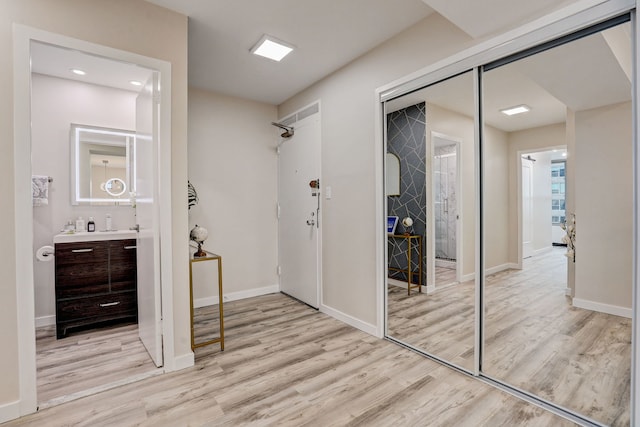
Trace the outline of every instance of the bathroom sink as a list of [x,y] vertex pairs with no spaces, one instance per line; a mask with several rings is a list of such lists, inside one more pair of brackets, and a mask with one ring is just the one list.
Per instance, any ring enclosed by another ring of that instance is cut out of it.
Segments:
[[53,243],[66,243],[75,242],[96,241],[130,239],[136,238],[136,231],[132,230],[118,230],[114,231],[78,232],[69,233],[65,232],[55,235],[53,239]]

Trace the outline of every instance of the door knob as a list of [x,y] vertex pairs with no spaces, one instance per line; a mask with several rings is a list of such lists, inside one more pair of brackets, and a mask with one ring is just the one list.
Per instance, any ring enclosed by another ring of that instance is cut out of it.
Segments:
[[312,220],[308,220],[306,221],[307,225],[312,226],[316,225],[315,224],[315,220],[311,219]]

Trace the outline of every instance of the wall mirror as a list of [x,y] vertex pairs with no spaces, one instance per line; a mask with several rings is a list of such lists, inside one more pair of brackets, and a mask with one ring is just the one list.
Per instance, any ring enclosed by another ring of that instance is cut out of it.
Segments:
[[[385,108],[387,115],[386,149],[399,158],[402,172],[400,197],[387,197],[388,216],[397,216],[401,219],[396,236],[388,236],[387,321],[387,336],[468,371],[474,368],[475,294],[475,193],[476,171],[475,162],[474,85],[472,71],[465,73],[387,102]],[[409,216],[414,224],[406,228],[401,220]]]
[[70,165],[71,187],[71,201],[72,205],[89,204],[103,204],[126,203],[130,202],[129,192],[135,191],[135,168],[133,158],[135,139],[135,132],[91,126],[72,124],[70,133],[71,157]]

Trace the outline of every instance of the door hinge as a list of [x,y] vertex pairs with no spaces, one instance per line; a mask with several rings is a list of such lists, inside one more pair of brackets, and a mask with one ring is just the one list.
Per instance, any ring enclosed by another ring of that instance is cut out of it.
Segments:
[[278,265],[277,268],[277,275],[280,276],[281,276],[281,266]]
[[281,215],[281,208],[278,202],[277,207],[277,219],[280,219]]
[[276,146],[276,151],[277,155],[279,155],[281,151],[281,149],[279,145],[277,148]]

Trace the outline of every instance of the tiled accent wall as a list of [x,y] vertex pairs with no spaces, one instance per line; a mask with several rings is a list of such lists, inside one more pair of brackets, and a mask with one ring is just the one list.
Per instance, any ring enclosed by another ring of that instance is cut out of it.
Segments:
[[[387,115],[387,150],[400,158],[400,196],[391,196],[387,197],[388,205],[388,215],[398,216],[400,220],[395,234],[401,234],[406,231],[402,225],[402,219],[408,216],[413,219],[412,234],[422,235],[423,245],[423,273],[422,284],[426,286],[426,178],[426,122],[425,103],[420,103],[392,113]],[[389,266],[399,268],[407,268],[406,249],[407,239],[388,238]],[[400,280],[407,280],[406,275],[398,272],[389,272],[389,277]],[[412,253],[412,265],[417,265],[418,257],[416,249]],[[413,282],[417,282],[417,277],[413,277]]]

